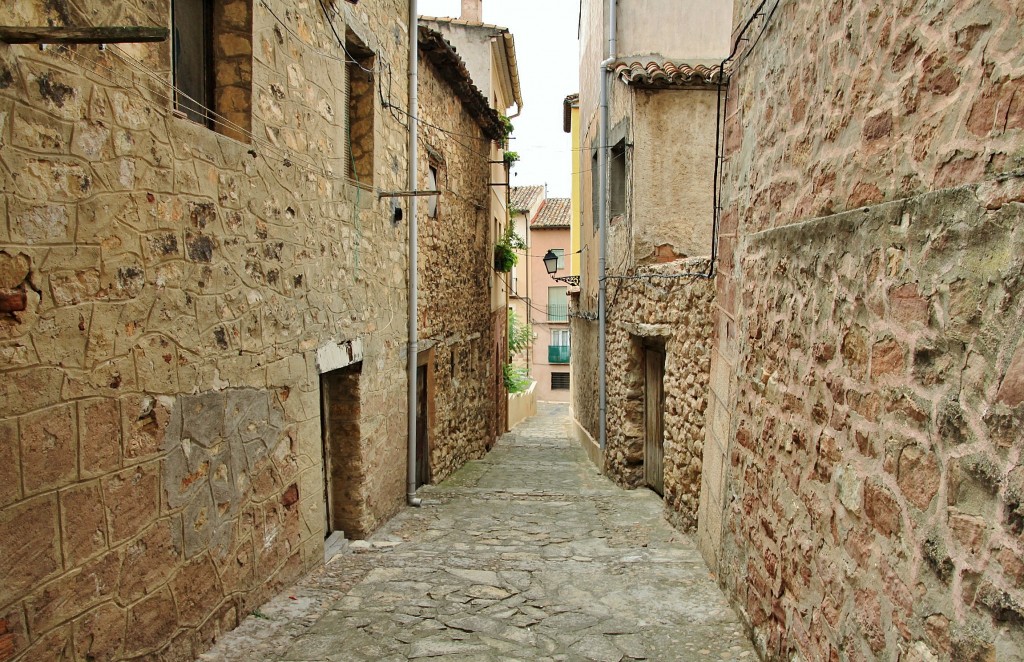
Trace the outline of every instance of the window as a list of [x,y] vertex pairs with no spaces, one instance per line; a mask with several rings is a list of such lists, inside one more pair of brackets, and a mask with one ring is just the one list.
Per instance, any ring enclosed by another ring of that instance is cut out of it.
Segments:
[[620,141],[611,148],[609,157],[609,189],[608,194],[609,218],[625,214],[626,208],[626,152],[624,139]]
[[564,249],[552,249],[552,251],[558,258],[556,268],[556,270],[563,270],[565,267],[565,253]]
[[551,372],[551,390],[568,390],[570,387],[570,373],[566,372]]
[[[609,218],[625,214],[626,208],[626,178],[627,168],[625,139],[623,138],[611,147],[608,156],[608,189],[607,194],[608,214]],[[595,148],[592,159],[592,194],[593,222],[595,230],[600,227],[600,150]]]
[[187,118],[237,140],[249,142],[251,128],[252,20],[251,0],[239,0],[229,3],[219,0],[172,0],[172,70],[175,89],[174,108]]
[[194,122],[213,128],[212,118],[210,111],[213,96],[212,27],[213,10],[212,0],[173,0],[173,55],[173,75],[175,90],[175,108]]
[[566,347],[570,345],[570,331],[567,329],[555,329],[551,331],[551,345],[553,346]]
[[[438,171],[436,166],[431,164],[428,169],[427,184],[428,190],[438,190],[437,184],[438,180]],[[437,218],[438,212],[438,195],[432,195],[427,198],[426,204],[428,217],[433,218]]]
[[353,61],[346,65],[348,157],[346,164],[346,176],[360,185],[369,187],[373,186],[374,172],[375,92],[374,53],[350,30],[346,30],[346,50]]
[[548,287],[548,322],[568,322],[568,310],[567,287]]

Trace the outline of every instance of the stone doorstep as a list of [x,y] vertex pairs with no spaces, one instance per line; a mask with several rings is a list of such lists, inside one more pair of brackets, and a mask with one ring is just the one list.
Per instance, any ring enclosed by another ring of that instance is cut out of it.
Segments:
[[327,564],[337,555],[347,550],[349,543],[346,539],[343,531],[335,531],[328,536],[324,543],[324,563]]

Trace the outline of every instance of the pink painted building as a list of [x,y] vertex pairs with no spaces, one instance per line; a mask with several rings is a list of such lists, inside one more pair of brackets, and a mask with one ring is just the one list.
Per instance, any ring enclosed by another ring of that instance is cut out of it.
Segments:
[[547,198],[530,220],[527,257],[524,261],[528,275],[532,322],[535,340],[532,348],[531,375],[537,382],[537,398],[541,401],[570,402],[570,358],[571,348],[568,311],[568,285],[556,281],[547,274],[542,257],[551,249],[559,256],[558,269],[554,277],[569,276],[571,214],[569,198]]

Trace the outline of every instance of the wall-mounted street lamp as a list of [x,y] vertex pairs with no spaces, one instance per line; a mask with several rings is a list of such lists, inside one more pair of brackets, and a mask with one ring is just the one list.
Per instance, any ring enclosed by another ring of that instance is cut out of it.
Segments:
[[552,249],[549,249],[542,259],[547,273],[552,276],[552,279],[557,282],[563,282],[572,286],[579,287],[580,279],[579,275],[560,277],[554,277],[553,274],[556,273],[559,257]]

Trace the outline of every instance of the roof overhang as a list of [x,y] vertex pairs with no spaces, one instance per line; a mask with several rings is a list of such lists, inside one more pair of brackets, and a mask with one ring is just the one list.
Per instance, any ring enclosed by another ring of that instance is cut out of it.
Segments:
[[563,101],[563,131],[566,133],[571,133],[572,110],[579,107],[579,93],[567,95]]
[[440,75],[453,89],[465,108],[476,121],[490,140],[502,140],[505,134],[500,115],[493,109],[485,96],[475,85],[465,63],[441,33],[421,24],[418,30],[418,45],[420,53],[436,66]]
[[728,78],[728,69],[723,77],[720,62],[698,62],[690,63],[674,62],[653,56],[629,61],[621,60],[611,64],[609,68],[617,78],[628,85],[647,88],[689,88],[716,87]]

